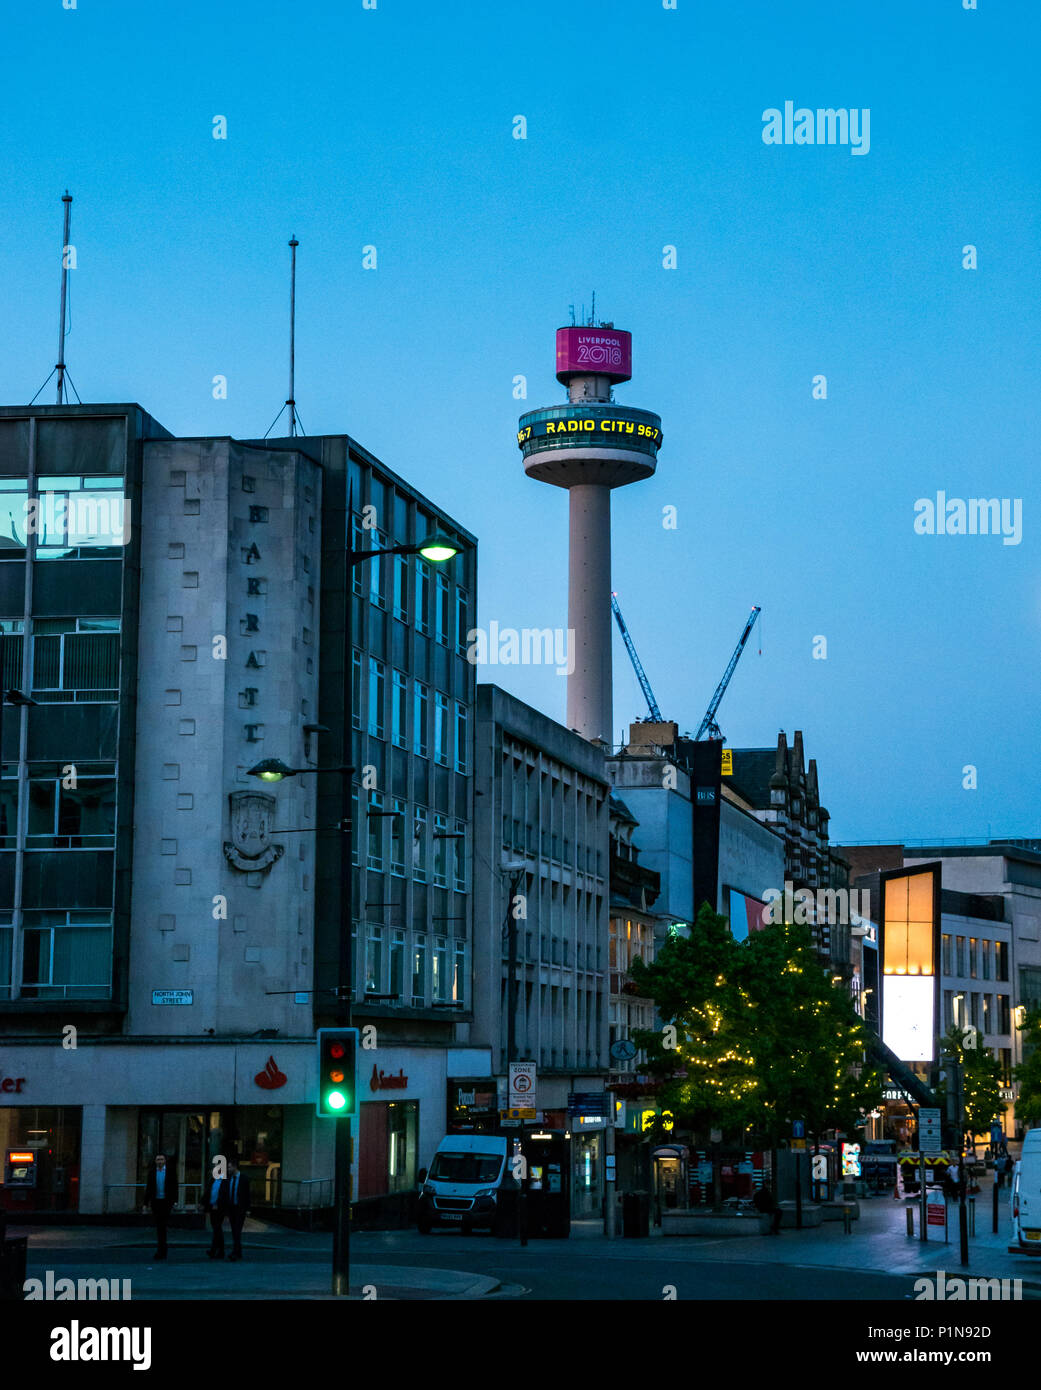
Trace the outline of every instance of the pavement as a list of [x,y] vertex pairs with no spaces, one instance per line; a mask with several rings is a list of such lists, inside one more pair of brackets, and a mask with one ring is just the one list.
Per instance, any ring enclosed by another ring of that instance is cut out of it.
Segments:
[[[773,1288],[783,1276],[780,1266],[816,1272],[812,1287],[820,1288],[827,1271],[907,1277],[945,1271],[948,1276],[1021,1279],[1025,1298],[1041,1296],[1041,1259],[1009,1253],[1008,1188],[999,1191],[999,1231],[991,1232],[991,1182],[985,1179],[977,1203],[976,1231],[969,1239],[969,1265],[960,1264],[956,1205],[950,1205],[947,1243],[942,1228],[929,1227],[925,1244],[918,1238],[919,1205],[885,1196],[860,1200],[860,1216],[846,1235],[841,1220],[802,1230],[784,1228],[779,1235],[732,1238],[652,1235],[646,1238],[605,1240],[600,1221],[574,1221],[570,1240],[536,1240],[521,1248],[516,1241],[448,1230],[421,1236],[416,1231],[356,1232],[351,1240],[351,1291],[358,1299],[481,1299],[523,1296],[538,1281],[534,1275],[596,1263],[605,1278],[613,1265],[620,1287],[636,1264],[680,1266],[734,1267],[730,1279],[754,1278],[757,1266]],[[30,1235],[28,1276],[41,1278],[49,1268],[58,1277],[131,1277],[134,1299],[315,1299],[329,1297],[330,1235],[293,1231],[249,1217],[243,1235],[244,1260],[236,1263],[207,1260],[208,1231],[171,1231],[168,1260],[155,1262],[152,1231],[123,1227],[9,1227],[9,1232]],[[915,1208],[915,1236],[907,1236],[905,1207]],[[468,1262],[489,1267],[483,1274],[462,1268]]]

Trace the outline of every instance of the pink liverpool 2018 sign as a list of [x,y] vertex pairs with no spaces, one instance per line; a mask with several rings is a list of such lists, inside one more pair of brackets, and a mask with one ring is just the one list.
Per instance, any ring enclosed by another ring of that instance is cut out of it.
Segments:
[[631,334],[624,330],[590,327],[567,327],[556,330],[556,374],[562,380],[569,376],[588,373],[608,376],[615,380],[628,380],[631,376]]

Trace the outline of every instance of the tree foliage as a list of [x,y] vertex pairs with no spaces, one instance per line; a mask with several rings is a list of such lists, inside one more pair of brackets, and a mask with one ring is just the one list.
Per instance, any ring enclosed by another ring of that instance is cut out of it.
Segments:
[[1025,1126],[1032,1127],[1041,1124],[1041,1006],[1028,1011],[1018,1029],[1023,1033],[1023,1062],[1015,1067],[1013,1075],[1019,1087],[1019,1093],[1015,1108],[1017,1120]]
[[642,995],[653,998],[663,1021],[675,1029],[675,1048],[667,1026],[662,1033],[641,1032],[635,1039],[648,1055],[647,1071],[665,1080],[660,1102],[697,1129],[717,1127],[730,1132],[751,1130],[759,1141],[770,1146],[790,1137],[792,1121],[803,1120],[810,1135],[834,1128],[851,1131],[881,1098],[881,1074],[865,1062],[865,1028],[846,992],[835,986],[818,962],[807,927],[790,923],[770,924],[741,943],[734,940],[727,920],[705,905],[688,936],[669,939],[651,965],[635,962],[631,972]]
[[[991,1122],[1003,1113],[1004,1106],[1000,1097],[1001,1067],[989,1049],[977,1046],[978,1034],[974,1027],[963,1030],[954,1025],[943,1040],[943,1052],[961,1063],[965,1133],[974,1135],[988,1130]],[[944,1081],[937,1090],[941,1101],[945,1100],[948,1088]]]

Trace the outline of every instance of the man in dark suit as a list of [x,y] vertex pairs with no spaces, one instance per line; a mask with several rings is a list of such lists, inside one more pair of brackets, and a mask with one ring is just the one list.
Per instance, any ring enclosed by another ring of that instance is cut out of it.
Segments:
[[242,1260],[241,1234],[250,1203],[250,1187],[248,1178],[240,1173],[237,1157],[231,1156],[228,1162],[228,1175],[222,1184],[220,1198],[220,1209],[228,1215],[233,1243],[232,1253],[227,1257],[229,1261]]
[[176,1203],[178,1191],[176,1173],[172,1165],[168,1165],[164,1154],[158,1152],[148,1174],[145,1195],[145,1204],[150,1206],[156,1223],[157,1247],[154,1258],[161,1261],[167,1258],[167,1224],[170,1212]]
[[212,1235],[211,1244],[208,1253],[209,1258],[223,1259],[225,1252],[223,1225],[226,1213],[223,1196],[228,1179],[224,1177],[213,1177],[211,1184],[207,1206],[209,1212]]

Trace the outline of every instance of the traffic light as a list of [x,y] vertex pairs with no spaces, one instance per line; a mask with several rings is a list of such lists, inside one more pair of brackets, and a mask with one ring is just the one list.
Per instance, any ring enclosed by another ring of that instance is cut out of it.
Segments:
[[329,1118],[352,1117],[357,1116],[356,1058],[358,1031],[353,1028],[328,1028],[317,1030],[319,1069],[319,1086],[316,1106],[317,1116]]

